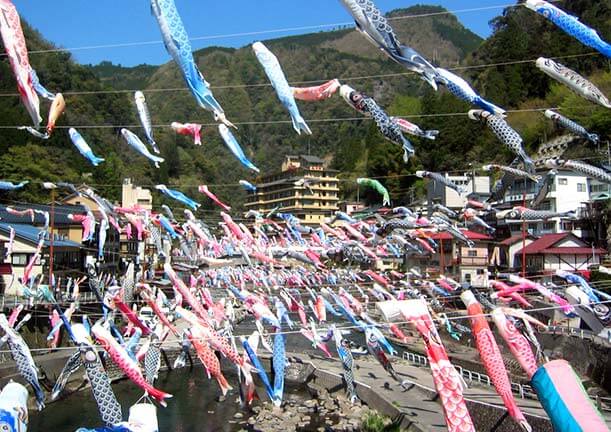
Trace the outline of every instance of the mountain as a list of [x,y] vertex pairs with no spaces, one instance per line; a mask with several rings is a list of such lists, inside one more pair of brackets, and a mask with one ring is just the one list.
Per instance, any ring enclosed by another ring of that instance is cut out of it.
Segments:
[[138,89],[146,87],[147,80],[156,70],[157,66],[144,64],[133,67],[126,68],[108,61],[104,61],[96,65],[88,65],[89,69],[100,79],[102,83],[118,90],[123,90]]
[[[453,14],[447,14],[446,8],[435,6],[417,5],[413,7],[393,10],[387,16],[400,41],[407,45],[416,47],[421,54],[435,63],[447,65],[456,65],[482,43],[482,38],[464,27]],[[351,28],[343,32],[334,32],[331,40],[323,42],[323,46],[347,53],[374,59],[379,59],[380,55],[379,50],[371,44],[363,43],[363,36]]]
[[[240,125],[235,134],[246,153],[265,174],[278,169],[284,154],[312,153],[328,159],[341,173],[346,198],[356,193],[352,180],[359,176],[397,176],[385,181],[397,203],[404,202],[412,187],[423,188],[411,174],[417,169],[440,170],[463,169],[492,161],[506,163],[512,159],[489,132],[463,115],[471,108],[442,89],[436,94],[426,83],[382,55],[354,29],[342,29],[263,41],[277,55],[291,84],[309,86],[334,78],[374,97],[392,115],[407,115],[422,127],[442,131],[437,141],[413,140],[418,155],[405,165],[402,160],[402,150],[380,136],[373,122],[363,118],[338,97],[319,103],[298,102],[302,113],[313,131],[313,136],[298,136],[287,122],[290,118],[275,94],[250,47],[236,48],[211,47],[194,52],[197,62],[230,120]],[[246,196],[237,185],[238,179],[255,180],[234,158],[220,138],[211,114],[196,106],[175,64],[126,68],[106,62],[92,67],[75,64],[68,53],[31,54],[31,63],[49,90],[63,90],[69,107],[58,125],[104,126],[79,129],[96,153],[108,160],[95,169],[73,149],[65,129],[59,129],[50,141],[42,142],[21,131],[5,129],[0,135],[0,176],[7,179],[60,180],[89,183],[111,198],[119,198],[122,177],[131,177],[138,185],[173,184],[192,197],[201,197],[196,186],[206,182],[217,195],[238,210]],[[484,65],[592,52],[570,39],[539,16],[523,8],[509,8],[493,22],[495,33],[485,42],[464,27],[457,18],[438,7],[420,6],[393,11],[388,16],[401,41],[444,67],[461,66],[458,72],[491,100],[509,109],[525,109],[546,106],[561,106],[584,125],[605,136],[609,130],[609,115],[550,81],[530,63],[489,67]],[[172,121],[204,123],[202,147],[194,146],[190,138],[178,136],[168,127],[155,128],[155,137],[166,161],[158,170],[124,143],[118,130],[127,125],[142,136],[133,101],[133,90],[145,92],[154,125],[169,125]],[[524,136],[530,151],[538,144],[539,137],[556,133],[540,113],[511,114],[508,119]],[[594,0],[565,1],[568,9],[582,15],[609,40],[609,8]],[[591,77],[605,91],[610,92],[611,79],[601,56],[567,58],[567,64]],[[3,125],[29,124],[28,116],[16,97],[5,97],[0,107]],[[5,57],[0,63],[0,92],[15,93],[15,83]],[[38,33],[24,24],[30,51],[53,48]],[[45,199],[44,191],[32,185],[23,192],[5,195],[7,199]],[[587,146],[579,146],[575,152],[591,151]],[[213,208],[202,198],[206,208]]]

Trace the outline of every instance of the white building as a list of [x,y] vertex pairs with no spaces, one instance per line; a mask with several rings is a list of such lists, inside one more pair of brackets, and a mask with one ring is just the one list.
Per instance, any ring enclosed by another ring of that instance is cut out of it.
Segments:
[[[39,239],[43,232],[34,226],[25,224],[8,224],[0,221],[0,248],[5,254],[10,240],[10,228],[15,229],[15,236],[12,248],[12,253],[4,258],[3,262],[0,266],[0,295],[20,295],[23,285],[19,282],[23,278],[26,267],[36,252]],[[81,245],[57,234],[53,238],[54,274],[57,278],[66,275],[83,274],[83,255]],[[44,233],[45,239],[40,258],[36,260],[31,270],[30,277],[36,277],[42,274],[45,282],[48,282],[49,258],[51,244],[48,233]]]
[[[124,208],[128,208],[138,206],[146,210],[151,211],[153,207],[153,198],[150,190],[134,185],[129,177],[123,180],[122,191],[122,197],[121,206]],[[138,242],[135,235],[130,241],[124,233],[121,237],[120,247],[122,253],[137,255],[140,260],[143,260],[145,256],[146,248],[145,244],[151,245],[153,242],[152,238],[147,238],[145,243]]]
[[152,210],[153,201],[151,191],[143,188],[134,186],[129,178],[123,180],[122,191],[122,200],[121,205],[125,208],[135,206],[139,206],[147,210]]
[[[462,209],[465,204],[465,198],[460,196],[457,192],[447,187],[432,180],[428,180],[427,195],[427,200],[430,205],[436,204],[440,204],[451,209]],[[445,177],[456,185],[465,189],[468,195],[474,193],[478,195],[480,201],[485,201],[490,195],[490,178],[487,176],[475,176],[470,173],[453,176],[446,173]]]
[[[575,211],[576,218],[554,218],[543,221],[530,221],[527,225],[527,230],[530,234],[538,236],[557,233],[571,232],[578,236],[582,236],[583,232],[577,221],[580,217],[586,203],[590,202],[590,192],[588,178],[580,174],[569,171],[559,171],[554,180],[552,187],[545,200],[536,209],[560,213]],[[534,198],[535,190],[535,183],[529,180],[519,180],[514,182],[505,197],[504,203],[513,207],[526,205]],[[523,228],[521,221],[509,221],[510,229],[512,236],[521,233]]]

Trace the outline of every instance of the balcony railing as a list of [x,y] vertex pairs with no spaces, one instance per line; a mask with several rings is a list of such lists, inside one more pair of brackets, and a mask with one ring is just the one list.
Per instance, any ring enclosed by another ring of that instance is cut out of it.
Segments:
[[488,258],[486,257],[477,257],[461,256],[459,260],[458,259],[458,264],[465,266],[487,266],[488,264]]

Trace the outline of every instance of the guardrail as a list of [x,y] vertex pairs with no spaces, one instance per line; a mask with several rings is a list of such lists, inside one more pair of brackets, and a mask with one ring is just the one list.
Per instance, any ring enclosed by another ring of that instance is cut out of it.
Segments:
[[[7,308],[11,309],[21,304],[26,303],[31,306],[48,306],[54,304],[44,300],[42,300],[17,296],[0,296],[0,310]],[[83,292],[79,294],[79,302],[83,304],[97,302],[97,298],[93,292]],[[72,302],[71,300],[58,299],[59,304],[68,304]]]
[[556,335],[557,334],[561,334],[573,337],[577,337],[581,339],[586,339],[605,346],[611,347],[611,329],[607,329],[607,337],[602,337],[588,330],[580,329],[564,326],[550,326],[545,330],[539,332],[543,333]]
[[[488,375],[468,370],[460,366],[456,365],[454,367],[461,376],[470,383],[476,382],[483,385],[492,386],[491,380]],[[527,399],[538,400],[538,398],[532,387],[527,384],[522,384],[511,382],[512,392],[516,394],[522,399]],[[427,357],[415,353],[404,351],[402,358],[407,361],[417,365],[428,366],[429,362]],[[591,396],[590,398],[595,404],[599,411],[611,412],[611,398],[598,396]]]
[[[489,376],[485,374],[469,370],[457,365],[453,366],[464,380],[465,379],[469,384],[474,382],[485,385],[489,387],[493,385]],[[537,398],[531,386],[526,384],[522,384],[511,382],[512,391],[515,393],[522,399],[537,399]],[[403,354],[403,359],[411,363],[423,366],[427,366],[429,362],[428,358],[419,354],[405,351]]]

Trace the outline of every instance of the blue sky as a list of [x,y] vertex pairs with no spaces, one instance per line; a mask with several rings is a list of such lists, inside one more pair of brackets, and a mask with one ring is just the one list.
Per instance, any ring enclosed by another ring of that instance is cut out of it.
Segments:
[[[150,0],[57,0],[51,1],[13,0],[21,16],[41,32],[45,38],[62,47],[69,48],[152,41],[160,41],[160,35],[155,18],[150,14]],[[338,0],[175,0],[190,37],[212,36],[309,26],[351,22],[350,17]],[[77,61],[83,63],[98,63],[104,59],[127,66],[144,63],[160,64],[169,60],[162,43],[141,46],[121,47],[105,47],[72,51]],[[376,0],[378,7],[385,12],[397,8],[423,3],[440,5],[452,10],[504,5],[511,2],[500,0],[401,0]],[[192,42],[195,49],[211,45],[240,47],[259,39],[268,39],[293,34],[307,33],[318,30],[303,30],[260,34],[256,36],[224,37]],[[490,34],[488,22],[503,10],[499,8],[459,13],[459,19],[474,32],[484,37]]]

